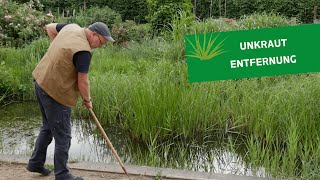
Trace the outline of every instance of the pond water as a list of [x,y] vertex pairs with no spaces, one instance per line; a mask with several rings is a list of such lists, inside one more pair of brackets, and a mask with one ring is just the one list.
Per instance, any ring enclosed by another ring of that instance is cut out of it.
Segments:
[[[36,103],[32,102],[26,103],[17,103],[6,106],[0,109],[0,154],[9,154],[30,156],[33,150],[34,143],[38,134],[41,123],[41,119],[40,112]],[[235,153],[232,153],[221,147],[209,148],[196,145],[197,146],[192,146],[188,149],[189,155],[186,161],[191,170],[206,172],[211,171],[218,173],[254,176],[253,175],[264,177],[266,173],[262,167],[253,173],[244,163],[241,156]],[[116,163],[116,160],[113,156],[111,151],[107,146],[93,123],[86,119],[72,120],[72,138],[71,147],[69,153],[69,160],[77,162],[80,161],[102,162],[109,163]],[[125,164],[137,164],[132,157],[134,154],[134,150],[127,145],[130,143],[129,136],[119,128],[115,127],[107,127],[105,130],[110,140],[117,151],[120,157]],[[54,139],[53,142],[49,145],[47,155],[49,158],[53,158],[54,150]]]

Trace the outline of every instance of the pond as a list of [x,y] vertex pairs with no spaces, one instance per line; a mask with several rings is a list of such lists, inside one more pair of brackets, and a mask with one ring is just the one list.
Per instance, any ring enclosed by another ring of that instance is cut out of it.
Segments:
[[[35,102],[14,103],[0,109],[0,154],[12,154],[17,155],[30,156],[41,124],[41,118],[39,109]],[[266,176],[264,168],[260,168],[253,171],[243,161],[241,155],[227,150],[227,148],[214,146],[211,147],[191,144],[185,152],[187,152],[186,159],[183,165],[176,165],[176,167],[184,168],[187,167],[191,170],[203,172],[210,172],[252,176],[254,175],[262,177]],[[69,153],[69,160],[74,162],[85,161],[111,163],[116,163],[116,160],[113,156],[111,151],[107,146],[93,123],[86,119],[72,119],[72,138],[71,147]],[[134,156],[138,153],[136,147],[145,146],[135,142],[131,142],[127,133],[122,130],[118,127],[113,126],[111,127],[104,127],[107,134],[114,147],[117,151],[124,164],[141,165],[141,159],[139,163]],[[54,139],[53,142],[49,145],[47,155],[49,158],[53,158],[54,150]],[[139,148],[139,152],[144,149],[147,153],[149,150],[145,148]]]

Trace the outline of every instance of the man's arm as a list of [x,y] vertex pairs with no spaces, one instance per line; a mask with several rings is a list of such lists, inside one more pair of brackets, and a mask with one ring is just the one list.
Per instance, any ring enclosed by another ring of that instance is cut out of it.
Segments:
[[48,35],[51,40],[51,41],[57,36],[58,32],[56,28],[56,27],[58,23],[51,23],[47,25],[46,26],[46,30]]
[[88,73],[84,73],[78,72],[78,86],[81,96],[83,99],[83,105],[85,105],[88,109],[92,109],[92,104],[90,94],[90,86],[88,78]]

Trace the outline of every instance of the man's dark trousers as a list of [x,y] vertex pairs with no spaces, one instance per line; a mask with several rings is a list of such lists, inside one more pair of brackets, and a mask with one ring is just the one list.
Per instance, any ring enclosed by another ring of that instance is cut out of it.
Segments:
[[55,139],[54,160],[54,171],[56,180],[68,178],[69,174],[69,169],[67,168],[68,154],[70,146],[71,140],[71,124],[70,120],[71,108],[63,105],[57,102],[52,98],[43,90],[39,86],[35,81],[35,91],[42,115],[42,126],[40,130],[39,134],[35,143],[35,148],[29,162],[28,166],[35,168],[39,168],[43,167],[46,160],[47,147],[51,142],[53,137]]

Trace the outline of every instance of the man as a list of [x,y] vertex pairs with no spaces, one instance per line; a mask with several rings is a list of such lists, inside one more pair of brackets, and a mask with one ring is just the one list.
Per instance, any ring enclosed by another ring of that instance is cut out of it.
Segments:
[[46,26],[47,33],[52,41],[46,53],[34,70],[32,74],[35,81],[35,91],[42,115],[42,125],[39,134],[35,143],[35,148],[27,166],[27,170],[33,172],[37,172],[43,175],[48,175],[52,172],[44,167],[47,149],[53,138],[55,139],[54,160],[54,168],[55,180],[81,180],[84,178],[74,176],[70,173],[67,166],[68,156],[71,140],[71,124],[70,120],[71,108],[75,106],[79,95],[81,95],[84,106],[89,109],[93,108],[90,96],[90,89],[88,75],[92,49],[101,47],[109,41],[114,42],[109,29],[107,25],[101,22],[97,22],[86,28],[82,28],[76,24],[61,24],[53,23]]

